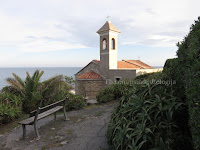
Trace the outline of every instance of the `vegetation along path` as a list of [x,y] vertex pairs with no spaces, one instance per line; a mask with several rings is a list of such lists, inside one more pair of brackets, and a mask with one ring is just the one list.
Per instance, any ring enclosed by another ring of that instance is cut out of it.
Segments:
[[53,116],[50,116],[38,122],[41,138],[39,139],[36,138],[33,130],[33,126],[27,126],[27,136],[25,140],[22,140],[22,130],[21,126],[19,126],[11,131],[12,132],[7,133],[0,137],[0,150],[30,150],[39,149],[46,150],[44,149],[61,150],[107,150],[108,148],[106,137],[107,128],[110,118],[111,113],[115,105],[114,103],[109,103],[102,105],[92,105],[81,110],[76,111],[66,112],[70,120],[68,121],[63,121],[63,114],[58,115],[57,120],[58,121],[54,121]]

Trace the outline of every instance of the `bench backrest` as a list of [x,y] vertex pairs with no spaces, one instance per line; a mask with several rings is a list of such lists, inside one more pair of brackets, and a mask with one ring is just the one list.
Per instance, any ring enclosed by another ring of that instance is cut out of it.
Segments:
[[68,99],[67,96],[65,99],[61,100],[46,106],[41,108],[39,106],[38,109],[31,112],[30,111],[30,116],[28,117],[31,117],[39,114],[51,109],[57,106],[64,105],[64,107]]

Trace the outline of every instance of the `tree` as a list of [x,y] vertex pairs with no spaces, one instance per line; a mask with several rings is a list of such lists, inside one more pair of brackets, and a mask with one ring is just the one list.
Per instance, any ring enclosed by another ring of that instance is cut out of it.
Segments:
[[42,97],[41,106],[44,106],[54,102],[65,98],[68,93],[70,89],[70,85],[66,82],[65,83],[63,75],[58,75],[56,76],[51,78],[41,83],[38,90],[39,90],[40,94]]
[[38,100],[41,99],[41,98],[38,93],[38,88],[41,83],[40,84],[40,79],[44,72],[45,71],[42,71],[36,70],[31,77],[27,71],[26,75],[27,74],[25,81],[22,80],[19,76],[14,73],[12,73],[12,74],[14,78],[7,78],[6,80],[8,84],[9,84],[19,92],[21,97],[23,98],[23,103],[22,107],[24,112],[28,113],[36,108],[38,104]]

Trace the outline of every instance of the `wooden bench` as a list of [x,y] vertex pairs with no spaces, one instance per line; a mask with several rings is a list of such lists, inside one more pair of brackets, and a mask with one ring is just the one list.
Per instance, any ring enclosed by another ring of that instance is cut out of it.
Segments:
[[38,120],[39,120],[48,116],[52,114],[54,114],[54,120],[56,120],[56,112],[57,112],[62,109],[63,109],[63,113],[64,113],[65,120],[68,120],[66,114],[66,112],[65,105],[68,99],[67,97],[66,99],[62,100],[59,101],[49,105],[41,108],[39,106],[37,110],[31,112],[29,118],[19,122],[18,124],[21,124],[23,129],[23,139],[25,138],[26,134],[26,125],[34,125],[34,129],[35,133],[38,138],[40,137],[39,134],[37,127],[37,124]]

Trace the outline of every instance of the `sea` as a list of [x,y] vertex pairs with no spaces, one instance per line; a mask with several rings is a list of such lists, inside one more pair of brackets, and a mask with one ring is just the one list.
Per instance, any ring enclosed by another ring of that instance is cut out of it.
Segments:
[[12,73],[14,73],[20,77],[24,80],[26,77],[26,72],[29,72],[30,76],[31,75],[37,70],[45,71],[41,78],[41,81],[44,81],[48,79],[57,75],[62,75],[71,77],[75,77],[74,76],[78,71],[82,69],[82,67],[42,67],[36,68],[32,67],[30,68],[0,68],[0,90],[4,87],[8,85],[6,81],[7,78],[11,77],[11,78],[13,77]]
[[[4,87],[8,85],[6,81],[7,78],[12,77],[13,77],[12,73],[14,73],[20,77],[24,80],[26,77],[26,72],[29,72],[30,76],[31,75],[37,70],[45,71],[41,78],[41,81],[44,81],[48,79],[57,75],[62,75],[70,77],[74,77],[74,76],[78,71],[82,69],[82,67],[41,67],[35,68],[33,67],[29,68],[23,67],[25,68],[0,68],[0,90]],[[155,68],[161,68],[164,66],[152,66]]]

